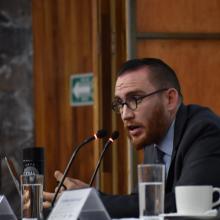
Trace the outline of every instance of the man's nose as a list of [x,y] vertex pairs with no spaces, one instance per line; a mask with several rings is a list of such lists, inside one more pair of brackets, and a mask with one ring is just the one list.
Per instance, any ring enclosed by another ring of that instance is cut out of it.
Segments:
[[127,120],[134,117],[134,112],[129,108],[128,107],[125,103],[125,106],[124,104],[121,110],[121,116],[122,120]]

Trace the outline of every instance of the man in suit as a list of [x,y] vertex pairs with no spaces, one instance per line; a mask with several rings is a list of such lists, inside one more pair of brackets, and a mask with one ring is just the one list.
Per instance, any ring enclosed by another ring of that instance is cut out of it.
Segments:
[[[196,105],[184,105],[180,86],[175,71],[162,61],[154,58],[144,58],[131,60],[124,63],[119,72],[115,88],[115,96],[112,105],[113,110],[120,114],[126,130],[131,141],[137,150],[144,148],[144,163],[155,163],[157,158],[157,151],[162,152],[162,159],[165,165],[166,169],[165,208],[165,212],[176,212],[174,189],[176,185],[211,185],[220,187],[220,170],[217,165],[220,165],[220,118],[207,108]],[[129,195],[107,195],[100,192],[100,196],[111,217],[117,218],[122,217],[138,217],[139,213],[138,204],[138,195],[137,191]],[[64,182],[66,188],[71,189],[87,185],[79,180],[70,178],[66,178]],[[49,193],[45,193],[46,200],[45,207],[49,206],[53,195]],[[62,173],[56,170],[55,177],[58,181],[62,178]]]

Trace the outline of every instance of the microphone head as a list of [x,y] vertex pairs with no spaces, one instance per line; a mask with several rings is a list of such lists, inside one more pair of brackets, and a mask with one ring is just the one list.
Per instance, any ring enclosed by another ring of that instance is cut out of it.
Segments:
[[118,131],[114,131],[111,136],[112,139],[114,140],[118,138],[119,136],[119,132]]
[[102,130],[98,130],[96,134],[97,137],[99,138],[103,138],[107,136],[107,131],[104,129],[100,129]]

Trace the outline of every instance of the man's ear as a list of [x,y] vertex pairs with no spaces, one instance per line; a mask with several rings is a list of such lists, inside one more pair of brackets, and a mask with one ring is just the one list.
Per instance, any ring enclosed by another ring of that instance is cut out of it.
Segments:
[[169,88],[166,93],[167,97],[167,104],[168,110],[173,111],[174,109],[175,111],[178,106],[179,104],[179,99],[180,99],[178,91],[174,88]]

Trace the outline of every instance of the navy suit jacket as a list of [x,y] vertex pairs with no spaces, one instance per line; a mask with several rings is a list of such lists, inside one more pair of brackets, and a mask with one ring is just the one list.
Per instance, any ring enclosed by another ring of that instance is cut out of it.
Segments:
[[[165,188],[165,212],[175,212],[176,210],[174,190],[176,185],[212,185],[216,187],[220,187],[220,118],[207,108],[195,105],[190,105],[186,106],[182,104],[177,112],[174,130],[174,142],[170,168],[167,176]],[[138,193],[133,193],[129,195],[107,195],[100,192],[100,196],[107,210],[112,218],[131,217],[139,217]],[[153,147],[147,147],[145,150],[145,163],[155,163],[155,156],[153,153]]]

